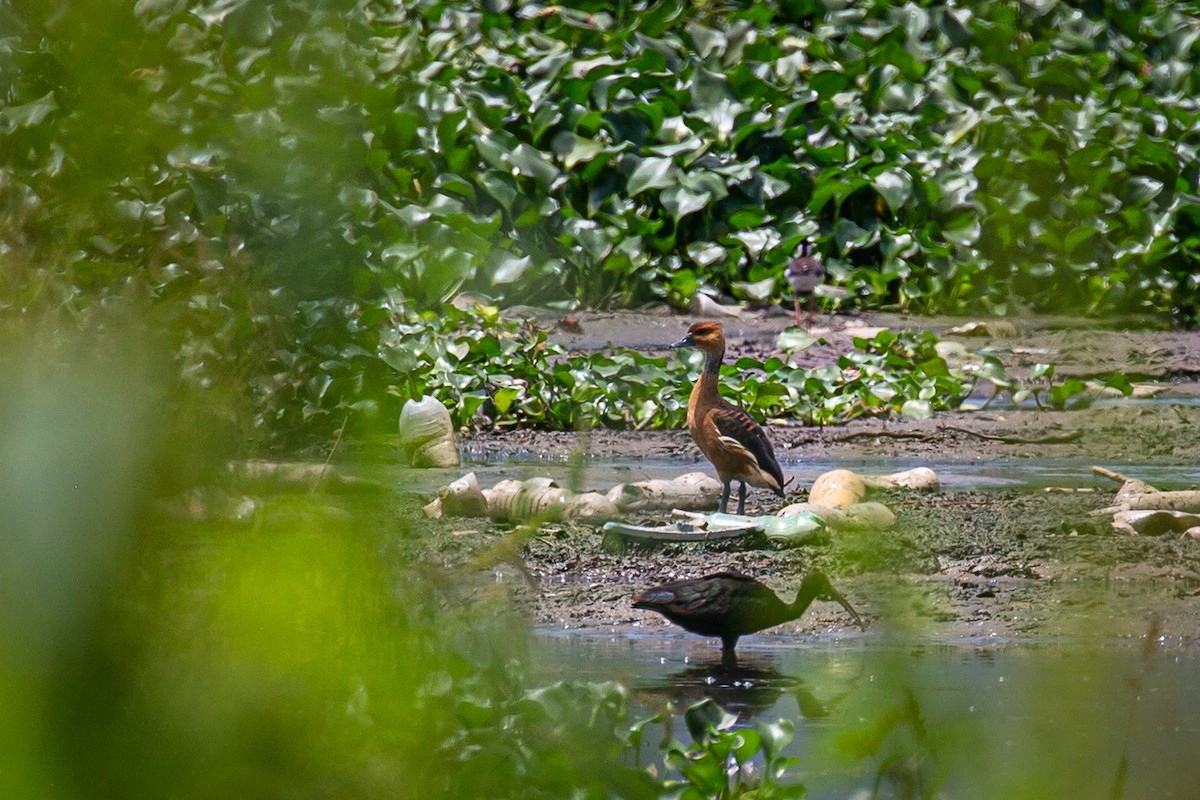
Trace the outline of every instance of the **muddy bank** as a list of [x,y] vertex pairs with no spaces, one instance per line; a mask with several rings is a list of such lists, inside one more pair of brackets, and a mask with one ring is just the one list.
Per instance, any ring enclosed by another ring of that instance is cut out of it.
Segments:
[[[668,547],[655,551],[611,552],[593,528],[557,524],[532,532],[475,520],[425,521],[412,497],[399,512],[419,533],[409,542],[441,562],[486,576],[488,592],[502,592],[524,608],[536,624],[572,628],[632,630],[666,626],[661,617],[630,608],[632,593],[655,582],[731,568],[747,572],[789,595],[808,569],[824,568],[875,626],[867,637],[903,627],[922,637],[983,639],[1134,638],[1145,634],[1151,614],[1160,614],[1168,641],[1200,642],[1200,541],[1176,536],[1134,537],[1118,534],[1087,512],[1106,505],[1116,485],[1093,481],[1091,491],[948,489],[930,493],[886,492],[881,497],[899,516],[896,528],[875,534],[833,535],[823,545],[789,549],[766,543]],[[826,341],[803,352],[805,365],[830,363],[852,347],[851,337],[875,327],[925,326],[973,351],[998,355],[1012,376],[1038,362],[1054,363],[1058,374],[1091,377],[1117,373],[1160,384],[1161,392],[1148,401],[1108,400],[1066,411],[995,407],[980,411],[940,414],[926,421],[862,420],[835,429],[773,424],[767,429],[784,465],[856,460],[954,463],[982,468],[998,460],[1079,464],[1079,485],[1088,486],[1087,465],[1098,464],[1136,475],[1138,466],[1191,467],[1200,464],[1199,335],[1189,332],[1112,330],[1078,322],[1044,319],[988,325],[981,336],[948,334],[965,320],[916,320],[874,316],[821,318],[817,331]],[[583,435],[511,430],[474,436],[463,444],[468,457],[483,460],[522,455],[556,462],[576,455],[635,464],[640,458],[679,463],[679,472],[707,468],[685,430],[635,433],[600,430]],[[579,315],[570,331],[556,330],[551,337],[574,351],[621,345],[659,353],[693,321],[690,317],[623,313]],[[731,356],[767,357],[789,317],[725,321]],[[776,634],[815,633],[857,636],[836,604],[817,603],[802,620],[778,628]],[[770,513],[784,504],[764,492],[753,492],[748,512]],[[795,485],[785,502],[804,500],[808,486]]]

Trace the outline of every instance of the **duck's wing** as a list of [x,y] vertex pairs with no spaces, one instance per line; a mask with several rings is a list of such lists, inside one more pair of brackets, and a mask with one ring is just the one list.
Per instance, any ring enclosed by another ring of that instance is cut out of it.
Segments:
[[778,486],[778,491],[782,493],[784,478],[770,442],[760,425],[743,409],[728,403],[722,403],[711,411],[709,417],[717,431],[721,444],[731,451],[745,456],[753,461],[762,472],[774,478]]

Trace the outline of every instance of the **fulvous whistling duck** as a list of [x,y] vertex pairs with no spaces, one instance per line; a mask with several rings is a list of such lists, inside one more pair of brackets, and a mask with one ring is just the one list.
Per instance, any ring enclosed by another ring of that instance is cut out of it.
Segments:
[[807,328],[811,328],[813,315],[813,293],[824,277],[824,269],[819,259],[813,256],[812,243],[805,239],[800,245],[799,254],[790,261],[785,271],[785,276],[794,293],[794,313],[797,326],[801,325],[799,306],[799,298],[802,293],[807,296],[807,321],[803,324]]
[[646,589],[634,598],[633,607],[655,611],[686,630],[700,635],[718,637],[723,641],[723,659],[736,661],[735,649],[738,638],[800,617],[815,599],[837,602],[848,612],[859,627],[864,627],[861,618],[845,597],[833,587],[825,574],[815,571],[805,577],[792,604],[786,603],[761,582],[737,572],[719,572],[695,579],[672,582]]
[[740,481],[737,514],[743,514],[747,484],[773,490],[778,496],[783,497],[784,478],[770,442],[759,424],[743,409],[723,399],[718,392],[719,371],[724,357],[725,347],[722,324],[709,321],[692,324],[685,338],[672,347],[696,347],[706,354],[705,366],[690,395],[687,418],[689,431],[701,451],[713,464],[723,485],[718,511],[726,513],[732,480]]

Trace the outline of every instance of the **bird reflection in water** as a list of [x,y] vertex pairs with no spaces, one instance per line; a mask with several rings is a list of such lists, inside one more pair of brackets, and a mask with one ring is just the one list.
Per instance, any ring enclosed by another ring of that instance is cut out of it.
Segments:
[[738,662],[725,659],[689,665],[654,685],[637,687],[635,691],[648,706],[661,705],[669,701],[679,707],[686,707],[705,699],[710,699],[727,712],[737,715],[742,723],[766,713],[785,696],[794,697],[800,715],[806,719],[815,720],[826,718],[847,693],[845,689],[826,701],[819,699],[802,678],[784,674],[775,667],[772,657],[755,653],[743,653]]

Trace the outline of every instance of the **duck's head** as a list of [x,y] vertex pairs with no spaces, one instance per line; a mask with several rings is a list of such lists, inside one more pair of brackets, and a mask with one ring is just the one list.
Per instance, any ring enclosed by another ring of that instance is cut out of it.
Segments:
[[673,345],[674,348],[689,347],[695,347],[707,353],[723,354],[725,349],[725,342],[721,323],[712,321],[696,322],[689,328],[688,333],[683,339]]

